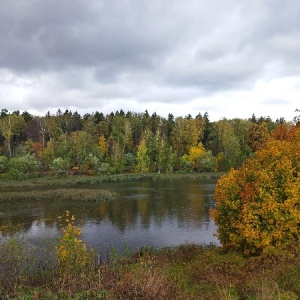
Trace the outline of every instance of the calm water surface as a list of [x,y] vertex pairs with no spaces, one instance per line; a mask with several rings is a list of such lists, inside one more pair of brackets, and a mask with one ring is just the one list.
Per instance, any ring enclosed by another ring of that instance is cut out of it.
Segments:
[[60,232],[56,216],[64,215],[66,208],[83,222],[82,226],[83,232],[82,239],[86,241],[89,246],[101,250],[115,248],[122,252],[127,246],[132,252],[143,246],[161,247],[178,245],[183,243],[212,244],[220,245],[214,234],[217,228],[209,215],[209,209],[215,205],[213,196],[215,184],[215,180],[201,181],[197,180],[163,181],[100,184],[96,186],[81,187],[79,188],[105,189],[114,190],[118,194],[114,201],[95,203],[62,202],[55,199],[51,202],[41,200],[37,202],[27,201],[2,204],[0,208],[0,226],[6,229],[1,232],[2,237],[16,235],[34,245],[39,246],[49,241],[56,240]]

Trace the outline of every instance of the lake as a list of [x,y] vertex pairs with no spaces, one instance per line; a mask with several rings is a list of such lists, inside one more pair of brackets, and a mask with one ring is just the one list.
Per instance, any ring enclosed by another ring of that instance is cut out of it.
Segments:
[[219,245],[219,241],[214,235],[216,227],[209,215],[209,209],[215,205],[214,198],[214,191],[216,179],[200,180],[182,179],[184,180],[163,180],[144,182],[102,183],[97,185],[81,186],[79,188],[94,189],[106,189],[114,191],[118,194],[113,200],[106,202],[63,202],[57,199],[33,201],[15,201],[1,204],[0,215],[1,237],[7,237],[16,236],[33,245],[40,246],[57,239],[60,232],[56,216],[65,215],[66,209],[75,215],[77,220],[82,221],[82,239],[87,242],[88,246],[94,248],[101,253],[115,248],[122,253],[126,247],[132,252],[143,246],[151,246],[159,248],[167,246],[174,246],[185,243],[210,244]]

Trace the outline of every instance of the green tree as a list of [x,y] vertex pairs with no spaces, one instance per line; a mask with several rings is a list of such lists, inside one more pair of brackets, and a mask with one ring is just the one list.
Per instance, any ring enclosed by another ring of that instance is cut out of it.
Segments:
[[123,170],[124,166],[124,150],[118,142],[112,141],[111,146],[111,154],[110,158],[111,164],[114,168],[116,172],[120,173]]
[[14,114],[9,114],[2,117],[0,119],[0,131],[1,133],[4,137],[6,141],[9,158],[10,157],[12,156],[11,141],[13,136],[18,135],[20,134],[25,123],[25,122],[22,116]]
[[135,165],[136,160],[135,156],[131,153],[126,153],[124,156],[124,163],[125,171],[128,172],[132,172]]
[[172,173],[173,171],[173,167],[175,158],[175,154],[173,152],[173,148],[168,143],[167,137],[163,134],[158,140],[158,146],[157,165],[157,171],[160,173]]
[[94,115],[89,115],[84,119],[82,123],[83,123],[83,131],[87,132],[89,134],[94,137],[96,137],[98,134],[98,127],[97,120]]
[[69,149],[69,153],[68,157],[70,158],[70,161],[73,166],[77,166],[82,169],[84,168],[87,157],[91,154],[97,157],[100,157],[100,154],[99,149],[94,139],[91,135],[84,131],[74,131],[76,132],[72,132],[70,136],[67,140],[68,147]]
[[[218,145],[219,159],[219,166],[221,170],[229,170],[230,168],[234,168],[239,167],[242,163],[243,159],[242,154],[239,138],[235,135],[233,127],[231,121],[224,119],[217,122],[216,126],[217,130],[217,136],[216,140]],[[222,157],[222,159],[219,158]]]
[[70,166],[77,167],[83,172],[86,166],[86,161],[87,157],[91,154],[99,158],[100,160],[101,156],[100,150],[94,139],[91,135],[84,131],[75,131],[69,135],[63,134],[56,140],[52,140],[48,142],[47,147],[43,151],[42,155],[42,159],[46,166],[51,166],[54,159],[60,158],[69,162]]
[[177,117],[179,118],[176,118],[175,123],[172,134],[172,138],[174,149],[179,157],[183,155],[188,153],[189,149],[193,146],[196,146],[198,143],[199,137],[201,133],[201,128],[198,126],[199,124],[197,119],[186,119],[181,117]]
[[56,120],[57,124],[60,129],[62,133],[67,133],[67,134],[73,131],[82,130],[81,120],[81,116],[76,112],[73,114],[71,111],[67,110],[63,113],[59,109],[56,114]]
[[149,172],[150,162],[150,158],[148,154],[148,150],[146,144],[146,142],[143,138],[142,140],[139,146],[138,145],[137,158],[137,171],[140,172],[145,173]]

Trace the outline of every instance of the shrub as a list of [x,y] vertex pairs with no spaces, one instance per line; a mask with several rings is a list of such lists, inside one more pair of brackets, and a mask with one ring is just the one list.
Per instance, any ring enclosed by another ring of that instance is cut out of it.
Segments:
[[70,163],[68,159],[65,159],[61,157],[59,157],[53,160],[51,165],[51,169],[58,171],[67,171],[70,167]]
[[[94,269],[95,265],[95,255],[93,249],[89,250],[87,248],[86,243],[79,239],[82,232],[80,227],[74,224],[75,220],[75,216],[68,211],[66,211],[65,221],[67,226],[62,227],[62,236],[59,240],[58,246],[56,247],[57,265],[60,277],[62,280],[64,282],[72,280],[80,275],[80,277],[86,277],[90,271]],[[58,217],[60,224],[62,224],[63,218],[62,216]]]
[[292,127],[285,141],[273,139],[268,142],[265,148],[261,149],[238,170],[231,170],[228,175],[223,176],[216,185],[215,195],[217,206],[211,213],[218,227],[218,236],[225,249],[236,249],[248,254],[273,253],[289,247],[298,247],[300,243],[300,160],[299,144],[300,140],[300,127]]
[[200,162],[201,170],[202,171],[208,172],[213,171],[213,172],[217,171],[218,163],[217,158],[213,156],[211,151],[207,151],[202,154]]
[[8,162],[8,158],[5,156],[0,156],[0,173],[4,173],[6,171]]
[[110,175],[115,173],[116,172],[115,168],[110,165],[111,164],[105,163],[101,163],[99,167],[97,169],[97,173],[101,175]]
[[90,168],[94,169],[95,171],[99,165],[99,158],[91,153],[86,157],[85,161],[85,165],[87,169]]
[[27,154],[27,155],[21,157],[15,158],[11,158],[8,162],[7,167],[8,165],[8,176],[9,178],[18,179],[26,177],[27,173],[38,171],[41,167],[41,163],[37,160],[36,159],[34,155]]
[[136,160],[134,155],[131,153],[126,153],[124,156],[124,160],[125,166],[132,166],[134,165]]

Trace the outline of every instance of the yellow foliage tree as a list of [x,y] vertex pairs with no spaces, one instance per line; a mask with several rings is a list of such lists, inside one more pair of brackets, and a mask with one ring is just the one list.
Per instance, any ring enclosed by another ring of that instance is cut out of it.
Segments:
[[198,171],[201,169],[201,158],[202,156],[205,152],[205,150],[202,144],[200,143],[196,146],[192,146],[189,151],[189,154],[182,157],[182,161],[183,160],[189,163],[193,170]]
[[98,145],[101,153],[103,157],[104,158],[105,158],[108,152],[108,145],[106,140],[104,136],[105,135],[101,135],[99,139],[99,141]]
[[280,139],[270,139],[262,149],[257,151],[253,157],[248,159],[244,165],[238,170],[232,170],[221,178],[216,185],[215,196],[217,207],[210,212],[218,227],[218,236],[224,248],[229,249],[241,250],[246,254],[254,254],[271,253],[292,247],[300,247],[300,126],[295,126],[286,132],[284,140],[280,134]]

